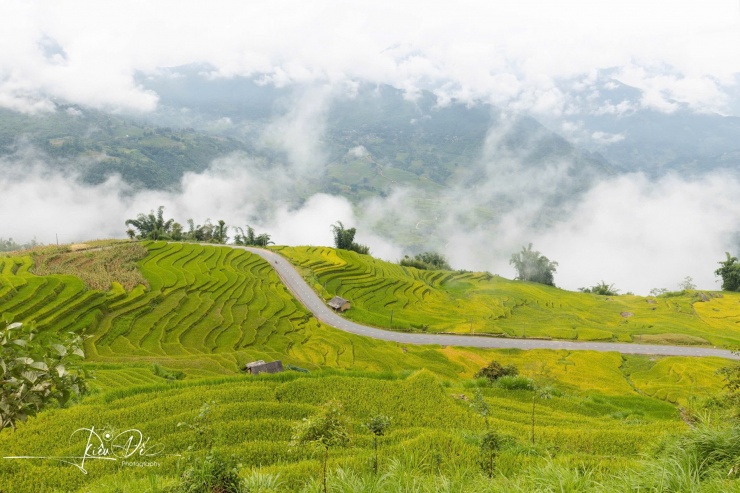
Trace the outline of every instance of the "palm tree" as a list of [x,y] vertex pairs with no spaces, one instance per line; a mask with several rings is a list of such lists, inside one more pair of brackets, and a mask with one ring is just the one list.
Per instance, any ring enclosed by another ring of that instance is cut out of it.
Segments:
[[254,241],[254,245],[261,246],[265,247],[270,244],[274,244],[274,242],[270,241],[271,236],[268,234],[264,233],[257,236]]
[[218,243],[224,244],[228,240],[228,236],[226,235],[228,228],[226,225],[224,220],[219,220],[217,226],[215,227],[214,240]]
[[147,215],[140,213],[136,219],[129,219],[124,222],[128,226],[133,226],[139,233],[135,236],[139,239],[149,239],[153,240],[164,239],[168,239],[174,219],[169,219],[165,221],[163,216],[164,206],[159,206],[156,215],[153,210]]
[[510,264],[514,266],[517,271],[517,279],[522,280],[535,282],[554,286],[554,277],[553,275],[559,263],[550,260],[545,256],[540,254],[540,252],[532,250],[531,242],[527,247],[523,247],[520,253],[513,254],[510,260]]

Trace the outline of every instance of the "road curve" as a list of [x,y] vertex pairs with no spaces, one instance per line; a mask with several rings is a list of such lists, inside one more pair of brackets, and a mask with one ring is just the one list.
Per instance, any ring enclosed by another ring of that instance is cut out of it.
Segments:
[[605,352],[614,351],[625,354],[638,354],[672,356],[717,357],[740,360],[740,356],[724,349],[684,346],[648,345],[629,343],[581,342],[554,340],[493,338],[494,337],[436,334],[406,333],[380,329],[359,324],[341,317],[328,307],[324,302],[303,279],[294,267],[282,256],[274,252],[259,248],[232,246],[258,255],[267,260],[276,271],[283,282],[293,294],[319,321],[349,333],[381,340],[410,344],[455,346],[487,348],[546,349],[557,350],[589,350]]

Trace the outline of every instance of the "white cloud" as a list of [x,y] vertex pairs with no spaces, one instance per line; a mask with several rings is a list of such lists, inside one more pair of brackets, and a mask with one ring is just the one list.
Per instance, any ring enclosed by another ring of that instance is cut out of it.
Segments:
[[614,134],[600,131],[592,132],[591,139],[601,145],[607,145],[619,142],[625,139],[624,134]]
[[734,236],[740,229],[740,211],[733,205],[740,190],[738,181],[719,174],[713,174],[691,182],[676,176],[668,176],[654,183],[638,173],[602,182],[588,193],[568,217],[544,231],[534,233],[530,238],[542,252],[559,262],[557,283],[569,289],[591,286],[602,280],[614,284],[623,291],[632,290],[643,295],[656,286],[675,290],[683,277],[692,276],[700,289],[718,289],[713,273],[724,252],[735,250]]
[[441,94],[471,100],[478,98],[539,112],[561,112],[566,103],[553,82],[585,74],[599,68],[643,69],[644,75],[629,80],[650,93],[644,103],[666,110],[667,97],[701,110],[727,109],[726,92],[740,70],[740,34],[737,2],[729,0],[703,2],[627,1],[614,4],[575,1],[551,2],[528,0],[513,3],[473,1],[453,3],[439,1],[417,2],[363,1],[350,4],[338,0],[261,2],[217,0],[206,3],[163,1],[155,2],[112,0],[100,3],[86,1],[10,0],[0,3],[0,105],[30,112],[44,110],[52,97],[104,108],[122,108],[149,111],[157,104],[157,95],[135,85],[134,72],[190,63],[211,63],[219,76],[254,75],[278,85],[296,83],[343,83],[347,80],[364,80],[402,87],[410,98],[421,88],[435,89]]

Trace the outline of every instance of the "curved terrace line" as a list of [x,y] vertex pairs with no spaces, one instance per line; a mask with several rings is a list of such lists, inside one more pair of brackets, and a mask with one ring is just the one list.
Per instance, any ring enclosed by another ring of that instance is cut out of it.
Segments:
[[637,354],[671,356],[716,357],[740,360],[740,356],[724,349],[684,346],[650,345],[627,343],[593,342],[582,342],[553,340],[496,338],[481,336],[405,333],[380,329],[356,323],[340,316],[330,309],[304,280],[290,262],[277,253],[259,248],[232,246],[234,248],[241,248],[260,256],[269,262],[291,293],[321,322],[349,333],[381,340],[410,344],[493,348],[539,349],[562,350],[588,350],[604,352],[614,351],[625,354]]

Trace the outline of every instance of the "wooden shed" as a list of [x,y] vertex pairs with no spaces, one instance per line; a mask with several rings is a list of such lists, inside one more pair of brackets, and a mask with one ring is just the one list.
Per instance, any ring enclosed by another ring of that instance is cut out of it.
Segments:
[[284,370],[281,360],[277,360],[272,362],[267,363],[262,360],[251,362],[245,365],[244,370],[248,373],[255,375],[261,373],[276,373],[283,372]]
[[327,303],[329,307],[336,311],[341,312],[348,310],[351,306],[349,301],[338,296],[336,296]]

